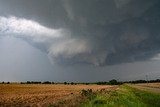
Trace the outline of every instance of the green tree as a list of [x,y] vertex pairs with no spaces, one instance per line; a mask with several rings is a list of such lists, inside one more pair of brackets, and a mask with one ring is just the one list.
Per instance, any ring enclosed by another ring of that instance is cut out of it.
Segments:
[[117,80],[113,79],[109,81],[109,84],[112,85],[118,85],[118,84]]

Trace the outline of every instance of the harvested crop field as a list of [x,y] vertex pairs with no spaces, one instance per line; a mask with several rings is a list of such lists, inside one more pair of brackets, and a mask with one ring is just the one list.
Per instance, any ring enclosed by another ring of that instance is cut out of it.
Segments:
[[132,87],[134,87],[138,89],[152,92],[156,93],[160,93],[160,83],[140,83],[138,84],[132,85]]
[[26,107],[35,106],[33,107],[44,106],[44,107],[66,100],[70,100],[78,97],[79,96],[82,89],[92,89],[93,91],[106,89],[110,90],[115,89],[115,87],[107,85],[103,86],[104,85],[72,85],[52,84],[14,84],[0,84],[0,107],[5,107],[14,106],[19,107],[24,106],[22,107],[28,106]]

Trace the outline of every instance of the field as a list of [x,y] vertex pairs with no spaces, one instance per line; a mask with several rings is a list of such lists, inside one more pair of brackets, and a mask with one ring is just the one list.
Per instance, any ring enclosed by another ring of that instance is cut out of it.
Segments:
[[[99,93],[92,99],[87,103],[85,103],[81,106],[84,107],[117,107],[160,107],[160,95],[159,93],[152,90],[152,91],[147,89],[147,90],[141,87],[137,87],[137,84],[135,85],[131,84],[133,85],[127,84],[123,84],[125,85],[117,86],[119,87],[115,90],[109,91],[104,91],[103,93]],[[153,85],[157,88],[160,83],[156,84]],[[154,84],[148,84],[146,85],[149,86]],[[145,85],[147,84],[138,84],[139,85]]]
[[152,92],[156,93],[160,93],[160,83],[142,83],[140,84],[132,85],[132,87],[134,87],[138,89]]
[[[53,105],[60,102],[70,100],[77,98],[80,98],[80,94],[81,90],[84,89],[91,89],[94,91],[105,89],[112,89],[115,87],[111,86],[106,86],[88,85],[70,85],[54,84],[56,85],[50,84],[12,84],[0,84],[0,107],[12,106],[24,106],[22,107],[29,106],[36,106],[34,107],[40,106],[44,106],[46,107],[50,105]],[[76,101],[76,105],[77,105],[77,101]],[[75,104],[71,104],[71,105],[75,105]],[[78,99],[80,100],[82,99]],[[82,101],[78,101],[80,102]]]
[[148,83],[144,84],[126,84],[114,86],[108,85],[79,85],[81,84],[75,85],[52,84],[0,84],[0,107],[80,107],[132,107],[160,107],[160,83]]

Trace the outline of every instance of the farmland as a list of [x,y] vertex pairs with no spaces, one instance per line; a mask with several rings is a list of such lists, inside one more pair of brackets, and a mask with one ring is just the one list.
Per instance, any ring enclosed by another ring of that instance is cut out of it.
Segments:
[[160,83],[139,83],[141,84],[132,85],[132,87],[134,87],[140,90],[143,90],[152,92],[156,93],[160,93]]
[[126,107],[159,107],[160,105],[160,96],[159,91],[160,87],[160,83],[146,83],[142,84],[137,84],[109,85],[84,85],[80,84],[74,85],[52,84],[0,84],[0,107],[53,107],[94,107],[92,106],[99,107],[119,107],[117,106]]
[[[148,83],[144,84],[126,84],[119,86],[118,87],[116,90],[109,91],[105,91],[101,93],[99,93],[92,99],[87,103],[83,104],[84,107],[103,107],[160,107],[160,97],[159,90],[155,90],[153,87],[157,87],[155,88],[158,89],[160,84],[160,83]],[[152,87],[152,88],[152,90],[149,90],[148,87]],[[145,84],[145,89],[144,87]]]
[[[91,89],[94,91],[104,89],[111,89],[115,88],[112,86],[108,86],[86,85],[69,85],[55,84],[57,85],[49,84],[0,84],[0,107],[3,106],[36,106],[45,106],[52,105],[56,103],[69,100],[74,99],[80,96],[80,91],[83,89]],[[73,103],[72,105],[74,105]]]

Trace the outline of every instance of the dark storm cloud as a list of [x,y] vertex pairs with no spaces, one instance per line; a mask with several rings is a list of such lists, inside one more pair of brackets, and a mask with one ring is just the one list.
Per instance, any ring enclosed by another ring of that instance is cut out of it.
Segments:
[[[37,26],[31,27],[33,24],[27,25],[33,29],[28,28],[24,30],[23,26],[18,33],[18,35],[27,35],[25,36],[19,36],[25,39],[29,37],[32,42],[32,44],[41,48],[43,47],[53,61],[59,63],[71,64],[76,63],[87,63],[97,65],[104,65],[117,64],[129,62],[140,61],[148,60],[156,55],[160,52],[160,13],[159,15],[160,8],[160,4],[159,0],[33,0],[14,0],[10,1],[6,0],[0,0],[0,12],[1,20],[9,25],[5,27],[12,30],[9,30],[9,34],[17,35],[16,29],[19,31],[19,27],[17,25],[25,26],[24,22],[28,23],[28,21]],[[6,34],[6,29],[1,29],[1,34],[3,30]],[[1,27],[5,23],[0,23]],[[36,29],[38,25],[41,29]],[[12,24],[15,26],[10,26]],[[58,37],[55,35],[60,35]],[[16,23],[12,23],[14,21]],[[33,34],[32,29],[34,32]],[[8,35],[8,29],[7,32]]]

